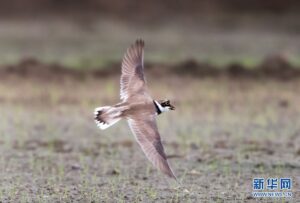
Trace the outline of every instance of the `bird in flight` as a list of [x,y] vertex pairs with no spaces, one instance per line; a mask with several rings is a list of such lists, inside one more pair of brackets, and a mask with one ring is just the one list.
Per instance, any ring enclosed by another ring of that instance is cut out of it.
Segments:
[[161,140],[156,121],[156,116],[164,112],[171,110],[175,110],[175,107],[171,105],[170,100],[155,100],[149,95],[144,74],[144,66],[143,62],[144,54],[144,40],[139,39],[128,48],[123,58],[121,70],[120,87],[120,94],[121,102],[112,106],[105,106],[96,108],[94,112],[94,118],[98,127],[103,130],[113,125],[123,118],[127,120],[130,128],[142,150],[146,156],[155,167],[168,176],[177,180],[172,170],[169,165]]

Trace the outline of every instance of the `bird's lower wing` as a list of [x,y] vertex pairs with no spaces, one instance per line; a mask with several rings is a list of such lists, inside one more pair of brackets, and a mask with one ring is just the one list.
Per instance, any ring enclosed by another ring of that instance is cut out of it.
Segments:
[[154,116],[150,116],[142,119],[128,119],[129,127],[130,125],[131,130],[135,136],[136,139],[145,154],[155,167],[170,177],[176,179],[176,177],[173,172],[168,163],[160,137]]

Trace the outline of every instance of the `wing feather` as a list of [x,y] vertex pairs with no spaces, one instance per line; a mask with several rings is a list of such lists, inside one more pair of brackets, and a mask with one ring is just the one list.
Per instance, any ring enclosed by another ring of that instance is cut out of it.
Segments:
[[134,99],[141,98],[146,98],[151,99],[151,98],[148,93],[145,80],[144,73],[143,57],[144,53],[144,41],[140,39],[138,39],[135,43],[128,48],[123,58],[122,65],[122,72],[120,82],[120,94],[121,100],[126,101],[130,98],[136,98]]
[[172,178],[176,179],[176,177],[171,169],[167,160],[158,130],[154,116],[148,116],[147,118],[142,120],[134,119],[128,119],[129,127],[130,125],[131,130],[135,136],[136,139],[146,156],[152,163],[154,166],[165,174]]

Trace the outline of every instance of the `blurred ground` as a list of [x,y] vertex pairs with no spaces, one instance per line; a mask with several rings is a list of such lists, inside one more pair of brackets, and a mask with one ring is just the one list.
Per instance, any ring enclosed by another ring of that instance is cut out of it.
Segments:
[[160,201],[165,202],[242,201],[257,201],[251,198],[253,178],[258,176],[269,177],[292,177],[294,201],[299,197],[300,151],[299,128],[300,123],[299,94],[300,79],[284,80],[266,77],[234,79],[226,75],[202,77],[156,74],[149,70],[147,77],[152,95],[156,98],[169,98],[175,102],[176,111],[158,116],[158,124],[170,162],[183,185],[191,193],[186,193],[183,188],[173,191],[174,183],[169,186],[164,178],[149,164],[133,137],[124,120],[106,131],[100,131],[94,123],[92,114],[95,107],[118,102],[119,76],[115,75],[104,77],[79,77],[67,74],[60,78],[43,78],[14,74],[10,74],[1,78],[0,91],[1,116],[0,131],[1,136],[0,143],[1,156],[0,197],[3,202],[51,202],[58,201],[67,202],[71,201],[88,202],[149,202]]
[[[238,62],[250,67],[254,66],[270,55],[283,55],[291,63],[299,65],[300,45],[299,25],[293,21],[293,16],[285,18],[260,17],[255,19],[245,16],[238,20],[231,16],[225,23],[220,19],[202,19],[194,21],[182,18],[162,19],[160,23],[149,24],[139,23],[130,23],[111,18],[97,18],[92,21],[74,21],[60,18],[14,19],[0,19],[0,64],[13,64],[24,58],[33,57],[45,62],[60,63],[71,67],[84,68],[98,68],[113,62],[118,62],[129,44],[139,37],[143,37],[146,42],[146,62],[175,63],[188,59],[192,59],[222,66],[234,62]],[[277,21],[276,26],[271,22]]]

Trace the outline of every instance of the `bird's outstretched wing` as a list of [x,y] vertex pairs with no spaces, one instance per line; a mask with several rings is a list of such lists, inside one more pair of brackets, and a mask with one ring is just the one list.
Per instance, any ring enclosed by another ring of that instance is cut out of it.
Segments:
[[168,163],[160,137],[156,123],[155,117],[153,116],[148,116],[141,119],[128,119],[129,127],[130,125],[131,130],[135,136],[136,139],[143,151],[147,157],[152,163],[154,166],[165,174],[174,179],[177,180],[176,177],[173,172]]
[[140,39],[138,39],[135,43],[128,48],[123,58],[122,65],[122,72],[120,80],[120,94],[121,100],[126,101],[130,98],[137,100],[138,98],[145,99],[145,98],[151,100],[151,98],[147,90],[144,74],[143,56],[144,54],[144,41]]

